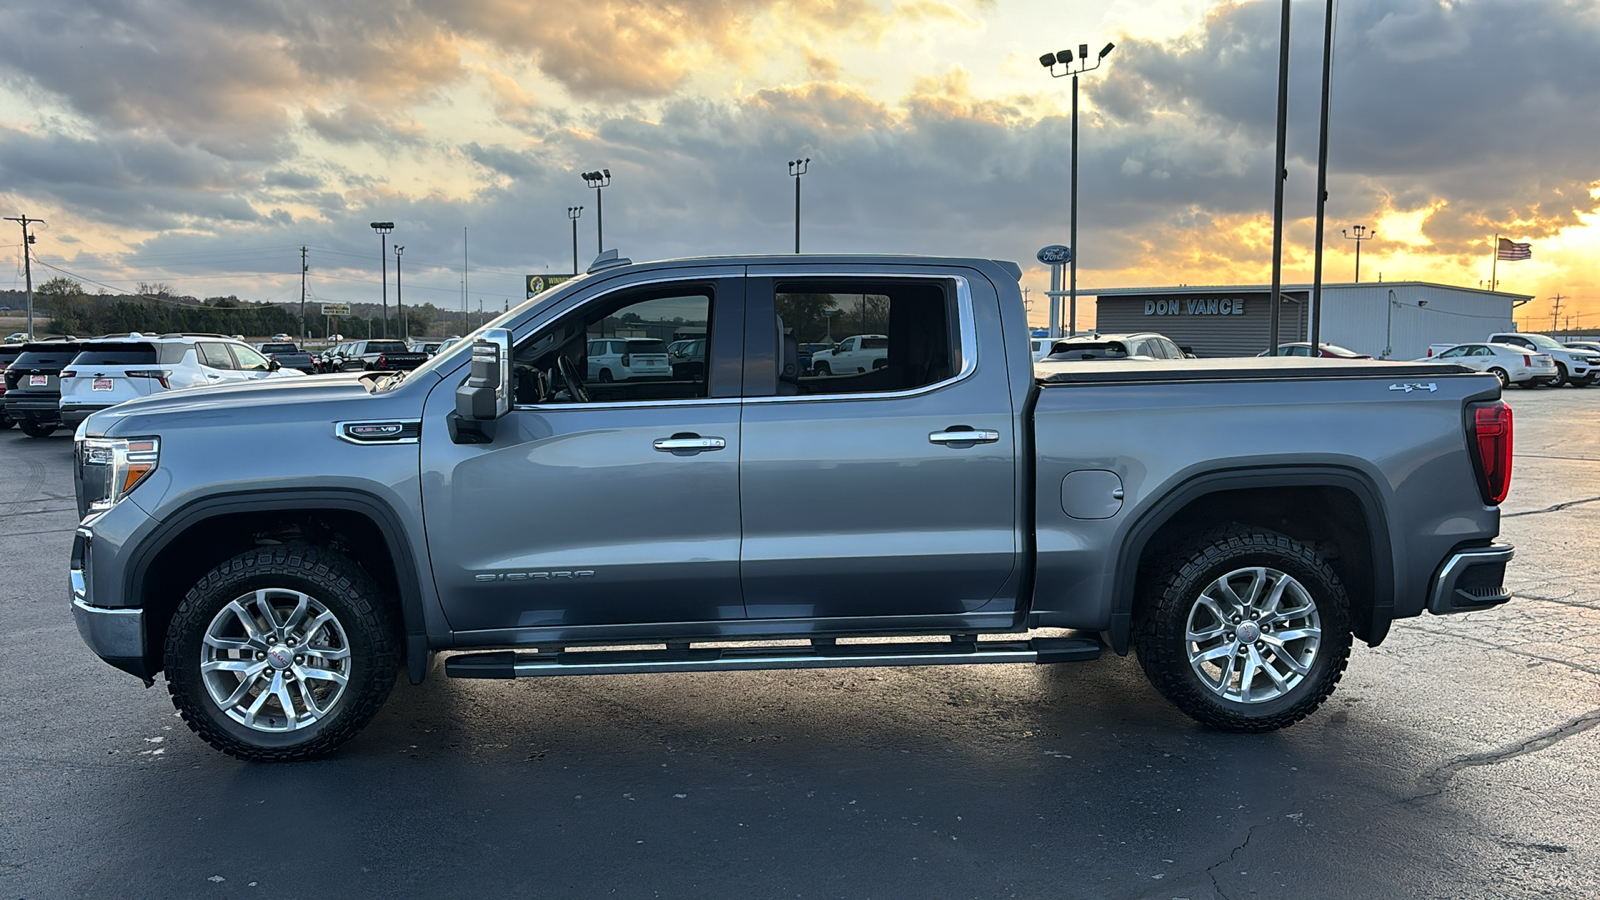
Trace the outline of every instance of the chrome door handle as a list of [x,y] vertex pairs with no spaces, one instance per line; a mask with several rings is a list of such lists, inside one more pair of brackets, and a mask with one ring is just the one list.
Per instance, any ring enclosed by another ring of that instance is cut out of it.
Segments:
[[654,449],[663,452],[680,452],[689,451],[693,452],[721,450],[726,447],[725,439],[718,437],[676,437],[657,439],[653,442]]
[[975,443],[993,443],[999,441],[1000,435],[998,431],[988,430],[950,430],[930,433],[928,439],[931,443],[942,444]]

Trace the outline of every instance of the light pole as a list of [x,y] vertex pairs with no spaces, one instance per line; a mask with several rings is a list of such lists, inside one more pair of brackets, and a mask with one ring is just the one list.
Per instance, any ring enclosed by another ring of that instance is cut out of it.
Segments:
[[404,341],[408,339],[406,324],[403,309],[401,274],[401,257],[405,248],[401,245],[397,245],[393,250],[396,260],[397,314],[401,340]]
[[380,254],[383,307],[383,337],[388,338],[387,282],[387,257],[386,236],[394,231],[394,222],[371,222],[370,227],[380,235]]
[[1376,236],[1376,230],[1369,231],[1365,225],[1356,225],[1348,229],[1341,229],[1341,233],[1346,239],[1356,242],[1355,269],[1355,282],[1359,284],[1359,264],[1361,243]]
[[567,215],[572,224],[573,270],[574,278],[579,274],[577,222],[584,208],[583,206],[567,207]]
[[841,311],[837,309],[823,310],[827,331],[826,340],[831,346],[833,342],[832,337],[832,325],[833,317]]
[[794,178],[795,188],[795,253],[800,254],[800,219],[801,197],[801,177],[807,173],[810,158],[800,159],[788,162],[789,174]]
[[603,253],[605,249],[603,237],[603,188],[611,183],[611,174],[608,168],[581,174],[587,186],[596,190],[597,198],[597,231],[598,253]]
[[[1088,65],[1089,49],[1087,44],[1079,44],[1075,69],[1073,52],[1069,49],[1054,53],[1047,53],[1040,57],[1040,63],[1055,77],[1072,76],[1071,148],[1071,193],[1069,231],[1069,244],[1071,248],[1069,295],[1069,336],[1076,333],[1076,279],[1077,257],[1076,223],[1078,204],[1078,75],[1097,69],[1114,48],[1114,43],[1107,43],[1098,53],[1092,66]],[[1062,66],[1062,71],[1056,72],[1057,65]]]

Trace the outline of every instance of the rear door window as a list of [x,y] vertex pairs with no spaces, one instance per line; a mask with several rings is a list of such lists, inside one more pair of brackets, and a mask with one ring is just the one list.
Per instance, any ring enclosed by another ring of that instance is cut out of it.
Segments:
[[220,370],[235,370],[235,363],[226,344],[211,342],[200,342],[197,346],[201,363],[207,367]]

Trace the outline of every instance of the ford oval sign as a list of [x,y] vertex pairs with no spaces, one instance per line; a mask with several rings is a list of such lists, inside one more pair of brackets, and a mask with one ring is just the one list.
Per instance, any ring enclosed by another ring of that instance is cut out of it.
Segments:
[[1072,259],[1072,252],[1069,247],[1062,245],[1050,245],[1038,250],[1037,257],[1039,262],[1052,265],[1069,263]]

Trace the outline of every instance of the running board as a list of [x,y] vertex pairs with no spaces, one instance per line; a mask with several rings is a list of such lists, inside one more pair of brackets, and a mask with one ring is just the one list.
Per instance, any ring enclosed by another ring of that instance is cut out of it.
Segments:
[[938,641],[872,644],[839,644],[821,638],[808,646],[766,647],[677,647],[643,650],[566,650],[527,652],[501,651],[455,655],[446,660],[445,669],[449,677],[510,679],[521,677],[642,673],[931,665],[958,665],[1012,663],[1053,663],[1098,659],[1103,645],[1095,637],[1064,637],[1009,641]]

